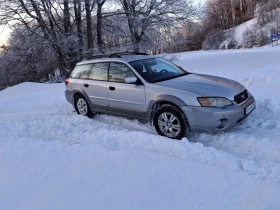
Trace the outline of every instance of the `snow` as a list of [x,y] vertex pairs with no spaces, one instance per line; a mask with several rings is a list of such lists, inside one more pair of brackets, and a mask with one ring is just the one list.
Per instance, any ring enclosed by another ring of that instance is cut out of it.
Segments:
[[[234,29],[234,37],[237,42],[238,45],[241,46],[243,45],[243,35],[246,30],[249,29],[254,31],[253,28],[256,27],[257,27],[259,31],[261,30],[266,33],[268,38],[270,39],[271,35],[271,31],[273,28],[277,28],[277,21],[272,21],[261,26],[257,23],[257,18],[254,18],[250,20],[239,25],[232,29],[233,31]],[[273,43],[274,46],[272,47],[280,47],[279,42],[275,41]],[[270,48],[272,45],[272,43],[271,43],[261,47],[264,48]],[[224,41],[226,42],[230,41],[228,40]]]
[[243,33],[248,29],[250,29],[257,23],[257,19],[255,18],[253,19],[252,19],[239,25],[234,28],[234,35],[235,39],[239,45],[242,45],[243,43]]
[[231,78],[244,84],[257,100],[257,108],[246,122],[231,131],[215,135],[195,133],[181,141],[174,141],[157,135],[154,129],[147,124],[142,124],[135,120],[130,120],[104,115],[98,115],[91,119],[77,115],[64,96],[64,84],[47,84],[25,83],[0,91],[0,209],[162,209],[264,209],[269,210],[280,209],[280,121],[280,62],[279,58],[280,48],[261,48],[248,50],[205,51],[182,53],[178,54],[178,65],[183,66],[186,70]]

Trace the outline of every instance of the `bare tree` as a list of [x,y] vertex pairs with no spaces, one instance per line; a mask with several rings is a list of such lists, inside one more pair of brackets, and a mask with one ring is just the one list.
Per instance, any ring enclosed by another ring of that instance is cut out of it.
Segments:
[[4,83],[6,87],[14,85],[24,81],[37,82],[44,81],[48,81],[48,76],[57,66],[57,62],[54,54],[51,48],[45,46],[47,45],[42,44],[43,38],[39,38],[34,34],[28,31],[23,28],[18,28],[12,32],[12,37],[10,40],[10,45],[6,47],[5,46],[0,58],[1,63],[0,68],[0,74],[2,74],[0,79],[0,83]]
[[140,48],[140,42],[142,41],[143,37],[149,28],[157,26],[170,26],[176,22],[178,25],[180,21],[192,18],[194,18],[197,13],[196,9],[193,5],[191,0],[148,0],[144,1],[140,0],[120,0],[122,7],[124,11],[130,33],[134,52],[139,52]]
[[[93,52],[97,51],[101,52],[105,50],[128,50],[132,45],[135,52],[139,52],[141,48],[147,52],[158,53],[166,49],[167,43],[173,44],[170,40],[181,26],[185,23],[195,18],[197,14],[197,10],[192,4],[192,0],[118,0],[114,1],[100,0],[6,0],[0,0],[0,24],[8,24],[12,25],[13,35],[9,42],[9,48],[4,50],[6,52],[0,55],[2,61],[0,64],[0,84],[6,78],[3,84],[12,85],[25,79],[27,81],[40,81],[40,77],[45,79],[50,72],[50,68],[54,70],[58,68],[63,74],[67,76],[77,62]],[[121,3],[115,7],[111,7],[107,4]],[[15,44],[19,42],[22,46]],[[181,35],[182,40],[186,39]]]

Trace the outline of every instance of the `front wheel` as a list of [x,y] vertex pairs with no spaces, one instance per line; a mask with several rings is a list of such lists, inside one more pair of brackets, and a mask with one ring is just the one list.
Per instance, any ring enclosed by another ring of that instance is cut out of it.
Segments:
[[88,103],[84,97],[79,95],[79,96],[76,97],[75,102],[75,106],[77,113],[84,116],[89,116],[87,117],[91,118],[95,115],[94,114],[91,110],[88,104]]
[[189,124],[185,115],[180,109],[173,105],[165,104],[160,107],[159,107],[154,116],[153,121],[156,130],[159,135],[168,137],[168,138],[180,140],[184,137],[188,135],[190,132]]

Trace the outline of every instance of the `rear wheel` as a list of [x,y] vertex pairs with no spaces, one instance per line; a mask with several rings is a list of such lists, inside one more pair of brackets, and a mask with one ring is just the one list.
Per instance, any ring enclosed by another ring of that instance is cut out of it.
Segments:
[[153,121],[156,130],[159,135],[168,137],[168,138],[181,140],[183,137],[187,136],[190,132],[189,124],[185,115],[181,110],[174,105],[165,104],[161,106],[160,106],[156,112]]
[[94,114],[91,110],[88,104],[88,103],[84,97],[80,95],[78,95],[75,99],[75,106],[77,113],[84,116],[89,116],[87,117],[91,118],[95,115]]

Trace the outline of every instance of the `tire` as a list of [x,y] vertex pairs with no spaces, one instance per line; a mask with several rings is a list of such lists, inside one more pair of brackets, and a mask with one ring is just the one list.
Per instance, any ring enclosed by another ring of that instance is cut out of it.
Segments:
[[165,104],[158,108],[153,119],[153,123],[158,134],[162,136],[168,137],[168,138],[180,140],[184,137],[190,134],[190,129],[188,121],[184,113],[178,108],[175,105]]
[[80,115],[86,116],[90,118],[91,118],[95,115],[94,114],[91,110],[89,105],[87,101],[82,95],[79,95],[75,97],[75,106],[76,112]]

